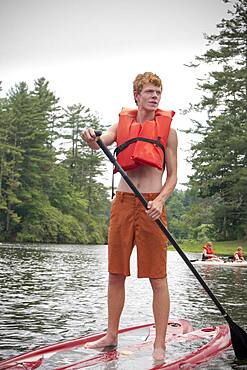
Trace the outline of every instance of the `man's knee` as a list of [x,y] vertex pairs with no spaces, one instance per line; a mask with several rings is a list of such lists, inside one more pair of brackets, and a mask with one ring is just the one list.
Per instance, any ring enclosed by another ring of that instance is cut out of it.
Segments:
[[167,289],[167,279],[166,277],[164,278],[150,278],[150,282],[153,290],[160,290]]
[[109,273],[109,284],[114,285],[123,285],[125,282],[126,276],[118,274],[115,274]]

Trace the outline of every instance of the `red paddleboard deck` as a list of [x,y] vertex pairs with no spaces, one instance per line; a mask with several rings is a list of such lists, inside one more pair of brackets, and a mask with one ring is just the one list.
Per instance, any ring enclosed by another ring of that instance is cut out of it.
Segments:
[[44,347],[0,362],[0,370],[31,370],[36,369],[49,370],[104,369],[135,370],[166,369],[172,370],[186,368],[192,369],[197,365],[209,360],[229,348],[231,344],[229,329],[227,325],[222,325],[198,330],[194,330],[188,321],[183,320],[169,322],[166,341],[166,356],[163,362],[155,363],[152,357],[153,345],[155,334],[155,328],[154,324],[149,324],[121,329],[119,332],[118,347],[106,350],[100,349],[95,350],[85,349],[83,344],[101,338],[105,333],[98,334],[79,338]]

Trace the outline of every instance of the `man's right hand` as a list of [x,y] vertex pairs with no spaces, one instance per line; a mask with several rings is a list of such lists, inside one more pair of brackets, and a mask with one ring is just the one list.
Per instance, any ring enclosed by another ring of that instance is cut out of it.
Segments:
[[81,138],[88,144],[91,149],[95,149],[95,150],[99,149],[99,147],[97,143],[96,143],[98,138],[95,133],[94,129],[90,128],[87,128],[80,134]]
[[106,133],[102,134],[102,136],[96,136],[95,132],[93,128],[88,128],[81,132],[80,137],[93,149],[99,149],[99,147],[97,143],[97,141],[99,138],[103,141],[106,146],[110,145],[116,140],[117,132],[117,124],[114,124],[108,129]]
[[96,137],[94,129],[90,128],[88,128],[83,131],[82,131],[80,135],[83,140],[88,143],[88,144],[96,141]]

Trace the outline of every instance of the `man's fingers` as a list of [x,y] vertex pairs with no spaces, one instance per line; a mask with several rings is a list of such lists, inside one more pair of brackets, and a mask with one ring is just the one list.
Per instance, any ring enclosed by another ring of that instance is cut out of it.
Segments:
[[160,212],[157,210],[155,209],[151,209],[153,210],[148,210],[146,211],[147,215],[153,219],[156,219],[160,217]]
[[87,142],[93,141],[97,138],[96,137],[95,133],[93,129],[89,128],[89,129],[84,130],[81,134],[82,139]]

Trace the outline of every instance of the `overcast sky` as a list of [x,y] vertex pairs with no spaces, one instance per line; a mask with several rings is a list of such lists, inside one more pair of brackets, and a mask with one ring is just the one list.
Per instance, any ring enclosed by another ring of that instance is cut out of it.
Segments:
[[[50,82],[50,89],[56,93],[63,106],[80,102],[99,114],[103,125],[117,122],[119,112],[122,106],[134,107],[132,92],[132,82],[137,74],[149,71],[157,73],[163,80],[164,90],[160,108],[173,110],[177,112],[174,118],[173,127],[180,129],[191,126],[190,118],[182,115],[181,110],[187,107],[189,103],[198,100],[200,94],[196,88],[196,81],[200,71],[183,66],[193,61],[196,55],[201,55],[207,48],[203,33],[212,34],[218,33],[216,26],[226,15],[229,5],[220,0],[88,0],[0,0],[0,80],[2,80],[3,94],[12,86],[21,81],[26,81],[31,88],[34,80],[43,76]],[[179,132],[179,183],[184,182],[191,169],[186,163],[186,158],[189,154],[189,144],[191,137]]]

